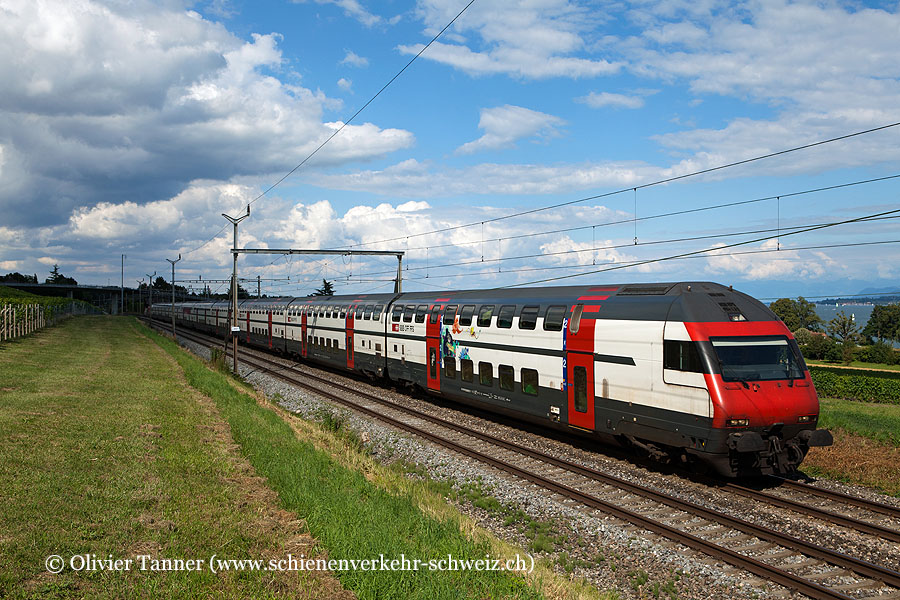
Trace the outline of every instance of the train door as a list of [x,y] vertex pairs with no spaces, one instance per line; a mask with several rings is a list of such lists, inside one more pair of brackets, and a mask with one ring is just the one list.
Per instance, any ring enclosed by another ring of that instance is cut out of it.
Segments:
[[268,346],[271,350],[273,346],[273,318],[272,310],[267,310],[268,320]]
[[441,305],[432,305],[426,326],[426,373],[427,387],[429,390],[440,391],[440,381],[441,363],[440,359],[441,333]]
[[346,346],[347,368],[352,370],[354,367],[354,322],[355,308],[352,304],[348,309],[345,325],[346,337]]
[[251,312],[249,309],[245,311],[246,313],[246,333],[247,331],[246,340],[247,344],[249,344],[251,339],[250,337],[251,327]]
[[308,307],[303,309],[302,308],[301,321],[301,357],[305,359],[307,356],[308,349],[307,348],[307,319]]
[[573,307],[572,313],[564,325],[565,369],[569,425],[591,430],[595,429],[594,366],[594,318],[583,319],[584,305],[579,304]]

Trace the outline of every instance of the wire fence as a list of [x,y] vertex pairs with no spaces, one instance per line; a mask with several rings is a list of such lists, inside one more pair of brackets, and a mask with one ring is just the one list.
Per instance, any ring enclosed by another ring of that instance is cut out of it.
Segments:
[[28,335],[40,329],[55,324],[64,319],[74,315],[87,314],[95,314],[99,311],[95,308],[82,302],[71,302],[61,305],[52,305],[17,303],[0,303],[0,342]]

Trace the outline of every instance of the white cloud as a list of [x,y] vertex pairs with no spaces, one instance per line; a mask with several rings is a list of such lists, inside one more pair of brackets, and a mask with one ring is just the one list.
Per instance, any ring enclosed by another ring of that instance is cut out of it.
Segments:
[[[447,64],[474,75],[507,74],[517,77],[538,79],[550,77],[591,77],[616,73],[622,65],[593,55],[590,49],[591,44],[585,37],[598,22],[598,13],[565,0],[524,1],[475,4],[457,21],[450,33],[430,47],[422,58]],[[426,24],[426,35],[432,36],[454,17],[459,9],[459,4],[446,0],[422,0],[417,11]],[[400,52],[413,55],[422,49],[423,44],[400,45]],[[470,33],[475,34],[475,41],[465,37]]]
[[[706,255],[706,272],[716,275],[736,274],[750,280],[782,280],[803,279],[810,280],[826,276],[836,277],[845,271],[839,263],[821,251],[796,251],[784,246],[776,252],[779,241],[772,239],[763,242],[759,245],[748,249],[732,248],[720,250],[714,250]],[[711,247],[717,248],[725,245],[720,243]],[[747,254],[746,252],[764,252]]]
[[351,80],[344,78],[340,78],[337,83],[339,88],[345,91],[350,91],[353,85]]
[[[99,204],[145,203],[175,196],[192,181],[287,172],[333,132],[333,124],[324,123],[323,112],[336,104],[323,94],[268,76],[285,68],[276,34],[254,34],[249,42],[236,38],[221,26],[169,3],[142,2],[105,5],[91,0],[32,2],[9,0],[0,23],[0,76],[6,83],[0,101],[0,144],[3,148],[0,205],[14,223],[48,224],[65,222],[77,207]],[[367,123],[347,127],[310,167],[374,158],[412,144],[412,134]]]
[[619,94],[604,92],[598,93],[592,92],[586,96],[577,98],[576,101],[583,103],[593,108],[600,108],[609,106],[617,108],[637,109],[643,107],[645,102],[643,98],[639,96],[630,96]]
[[498,107],[482,109],[478,128],[485,130],[485,134],[477,140],[463,144],[456,152],[463,154],[469,154],[483,150],[513,147],[517,140],[536,136],[544,138],[558,136],[557,127],[564,125],[564,121],[555,116],[517,106],[506,105]]
[[349,65],[355,67],[363,68],[368,66],[369,62],[367,58],[358,55],[352,51],[346,50],[346,54],[344,58],[340,62],[340,64]]

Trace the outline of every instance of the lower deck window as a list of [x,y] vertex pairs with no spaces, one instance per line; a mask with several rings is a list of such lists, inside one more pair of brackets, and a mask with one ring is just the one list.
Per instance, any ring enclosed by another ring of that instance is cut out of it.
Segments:
[[474,370],[473,361],[469,359],[460,359],[461,377],[462,381],[469,382],[473,382]]
[[514,370],[512,366],[506,365],[500,365],[498,368],[499,385],[501,389],[511,391],[514,389]]
[[493,380],[492,367],[491,363],[485,362],[479,362],[479,380],[482,385],[491,387]]
[[527,395],[538,396],[539,382],[538,373],[536,370],[523,368],[521,372],[522,380],[522,392]]
[[455,379],[456,375],[456,362],[455,358],[449,357],[444,357],[444,374],[445,378],[450,379]]

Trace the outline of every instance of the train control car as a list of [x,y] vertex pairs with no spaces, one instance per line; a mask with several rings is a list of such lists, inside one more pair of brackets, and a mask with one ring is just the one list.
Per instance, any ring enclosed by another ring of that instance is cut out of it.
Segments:
[[[726,477],[793,472],[811,447],[832,444],[830,432],[816,429],[819,409],[817,395],[796,342],[784,324],[764,304],[731,288],[708,282],[672,283],[453,291],[373,295],[243,300],[238,307],[242,342],[291,354],[315,362],[420,387],[427,392],[579,435],[614,441],[660,459],[707,465]],[[228,335],[230,307],[219,303],[177,303],[174,314],[182,326],[214,328],[218,334]],[[171,304],[153,305],[155,315],[171,319]]]

